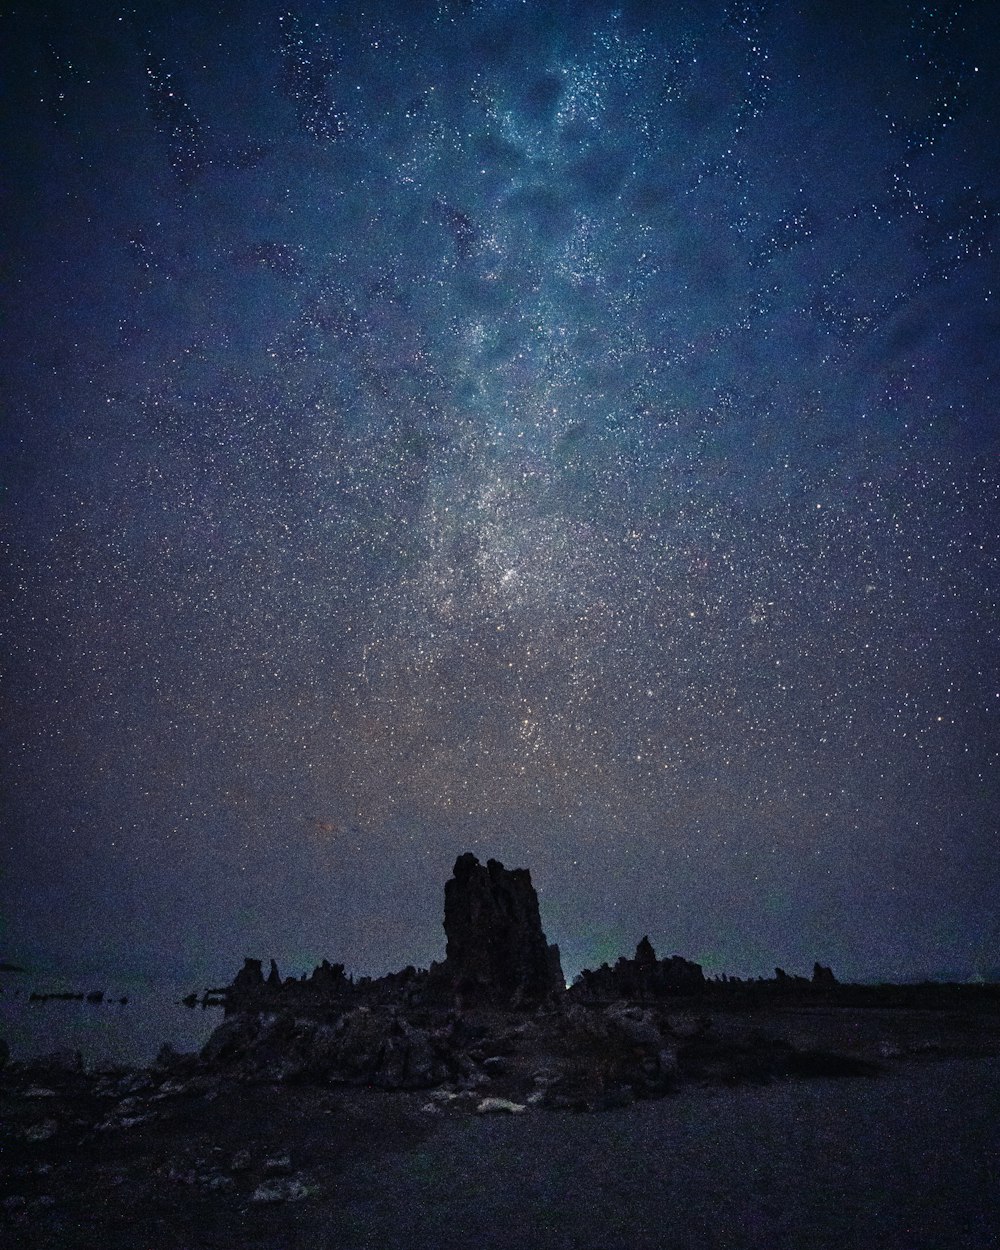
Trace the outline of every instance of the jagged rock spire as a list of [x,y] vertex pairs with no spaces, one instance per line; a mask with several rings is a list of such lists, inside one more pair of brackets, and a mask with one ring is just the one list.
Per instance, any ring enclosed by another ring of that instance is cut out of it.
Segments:
[[452,877],[446,884],[444,925],[447,941],[445,967],[461,988],[511,1002],[538,999],[564,988],[558,947],[549,945],[542,929],[537,897],[527,868],[509,870],[492,858],[484,867],[471,852],[457,858]]

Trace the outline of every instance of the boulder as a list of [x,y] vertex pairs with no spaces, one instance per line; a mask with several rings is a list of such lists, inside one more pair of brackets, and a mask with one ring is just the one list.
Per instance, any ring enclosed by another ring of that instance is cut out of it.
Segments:
[[636,1046],[645,1048],[651,1053],[658,1053],[663,1045],[663,1037],[650,1012],[624,1003],[614,1003],[604,1011],[604,1016],[612,1031]]
[[288,1177],[278,1177],[265,1181],[258,1185],[251,1195],[250,1202],[257,1204],[270,1204],[299,1201],[308,1198],[312,1190],[301,1177],[292,1176]]
[[525,1104],[520,1104],[504,1098],[490,1097],[480,1101],[475,1108],[477,1114],[503,1113],[508,1114],[522,1114],[526,1109]]

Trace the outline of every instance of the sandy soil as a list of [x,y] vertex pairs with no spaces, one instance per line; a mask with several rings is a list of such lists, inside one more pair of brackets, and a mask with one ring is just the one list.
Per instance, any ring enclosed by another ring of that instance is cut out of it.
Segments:
[[[911,1059],[876,1077],[803,1080],[722,1089],[687,1087],[664,1099],[595,1114],[535,1110],[518,1115],[479,1116],[449,1106],[429,1111],[427,1095],[285,1086],[221,1087],[204,1094],[163,1092],[155,1120],[94,1131],[92,1094],[6,1094],[3,1116],[21,1129],[4,1137],[0,1242],[25,1249],[100,1247],[104,1250],[354,1250],[361,1247],[502,1250],[607,1250],[611,1247],[849,1250],[983,1250],[1000,1245],[1000,1058]],[[283,1200],[261,1201],[261,1193],[285,1193]],[[41,1126],[31,1141],[23,1125]]]

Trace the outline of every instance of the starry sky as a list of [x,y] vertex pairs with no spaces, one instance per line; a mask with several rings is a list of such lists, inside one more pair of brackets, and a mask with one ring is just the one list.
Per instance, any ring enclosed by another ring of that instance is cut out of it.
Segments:
[[632,950],[641,935],[716,972],[808,971],[817,957],[843,977],[975,976],[1000,968],[998,792],[998,304],[1000,11],[985,3],[588,3],[203,0],[151,5],[22,3],[2,7],[4,319],[2,340],[3,920],[0,955],[39,963],[227,977],[249,953],[301,972],[326,955],[370,975],[443,956],[442,885],[462,850],[530,868],[567,974]]

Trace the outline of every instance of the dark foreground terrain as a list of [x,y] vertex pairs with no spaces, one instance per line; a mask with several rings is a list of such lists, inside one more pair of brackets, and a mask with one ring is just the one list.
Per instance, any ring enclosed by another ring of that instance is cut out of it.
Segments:
[[[192,1060],[169,1062],[149,1071],[87,1074],[68,1061],[34,1068],[9,1063],[2,1076],[0,1244],[23,1247],[100,1247],[104,1250],[284,1250],[288,1248],[435,1247],[695,1248],[877,1247],[881,1250],[981,1250],[1000,1245],[1000,1050],[994,1014],[802,1008],[674,1020],[680,1037],[689,1032],[699,1060],[655,1096],[585,1114],[524,1095],[516,1056],[434,1089],[389,1092],[355,1086],[264,1080]],[[827,1057],[812,1067],[846,1075],[811,1075],[808,1063],[773,1061],[789,1054]],[[530,1052],[521,1057],[541,1065],[540,1089],[551,1089],[551,1057]]]

